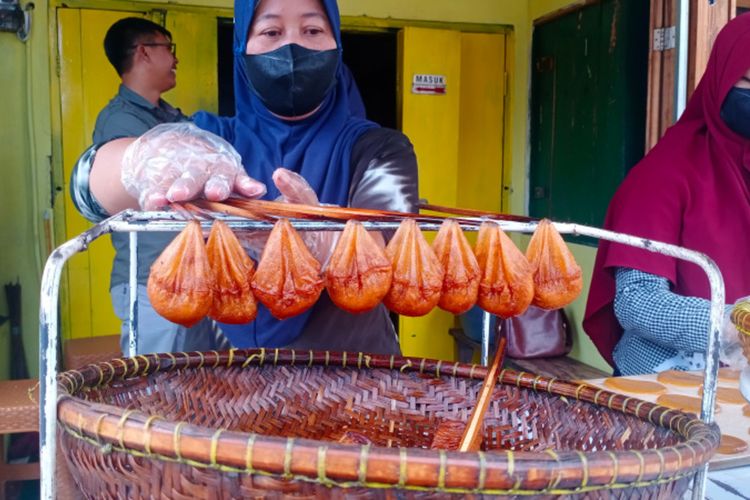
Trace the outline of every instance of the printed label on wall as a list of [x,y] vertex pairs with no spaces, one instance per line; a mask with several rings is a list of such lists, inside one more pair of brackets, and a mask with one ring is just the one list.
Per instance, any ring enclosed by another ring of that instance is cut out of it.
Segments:
[[443,75],[419,74],[414,74],[412,84],[412,93],[417,94],[440,95],[446,95],[446,77]]

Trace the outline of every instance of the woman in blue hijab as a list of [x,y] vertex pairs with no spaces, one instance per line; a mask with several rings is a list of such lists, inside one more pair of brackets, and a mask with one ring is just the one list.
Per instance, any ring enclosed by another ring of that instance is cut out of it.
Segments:
[[[382,128],[354,114],[348,91],[350,83],[341,60],[340,16],[335,0],[236,0],[235,8],[234,55],[235,117],[223,118],[207,113],[198,113],[193,117],[196,125],[223,138],[238,151],[245,171],[227,176],[226,165],[222,165],[221,176],[230,187],[217,193],[213,187],[212,164],[201,165],[208,172],[167,175],[162,171],[142,177],[156,179],[165,200],[180,201],[200,195],[213,199],[225,198],[231,190],[246,195],[258,194],[258,188],[247,176],[266,185],[265,199],[281,198],[291,202],[320,203],[406,211],[414,211],[418,200],[416,159],[410,141],[400,132]],[[311,349],[344,350],[391,354],[399,353],[398,342],[387,311],[382,305],[367,313],[353,315],[335,307],[325,293],[314,307],[301,315],[282,321],[274,319],[265,308],[261,308],[255,321],[247,325],[222,325],[222,329],[235,347],[288,347]],[[101,156],[112,160],[107,143],[97,154],[93,169]],[[138,187],[137,197],[143,201],[142,192],[154,193],[153,184]],[[323,245],[316,255],[323,263],[331,245]],[[198,179],[190,189],[174,189],[187,177],[190,182]],[[92,186],[92,193],[97,200],[109,196]],[[176,144],[173,136],[169,148],[187,148],[190,144]],[[130,193],[127,207],[137,207],[137,199]],[[123,180],[132,167],[123,162]],[[150,168],[160,164],[149,157]],[[119,145],[120,152],[129,147],[128,143]],[[160,143],[150,150],[159,150]]]

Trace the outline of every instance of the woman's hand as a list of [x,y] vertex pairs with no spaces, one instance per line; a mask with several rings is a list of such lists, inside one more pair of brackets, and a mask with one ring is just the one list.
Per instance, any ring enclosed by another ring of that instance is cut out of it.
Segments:
[[261,197],[266,191],[265,185],[247,176],[241,162],[240,156],[229,143],[217,136],[201,129],[188,122],[158,125],[130,144],[125,151],[122,160],[121,181],[128,193],[138,200],[140,207],[146,210],[153,210],[172,202],[187,201],[202,196],[209,200],[218,201],[226,199],[234,192],[250,198]]

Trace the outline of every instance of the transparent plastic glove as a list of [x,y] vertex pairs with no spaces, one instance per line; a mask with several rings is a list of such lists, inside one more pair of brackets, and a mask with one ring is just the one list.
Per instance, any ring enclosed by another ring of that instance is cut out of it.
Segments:
[[[719,355],[721,363],[733,368],[741,368],[745,365],[746,361],[742,350],[742,346],[740,342],[739,333],[730,318],[731,312],[734,306],[732,305],[726,305],[725,311],[719,338]],[[744,298],[739,301],[748,301]]]
[[247,176],[242,165],[240,156],[230,144],[218,136],[200,129],[190,122],[160,124],[141,136],[127,148],[123,157],[121,178],[123,185],[130,195],[136,198],[143,209],[152,210],[170,203],[190,200],[204,195],[207,200],[218,201],[226,199],[233,192],[252,198],[262,196],[266,191],[265,185]]
[[[289,203],[312,205],[320,205],[317,194],[302,176],[285,168],[279,168],[274,171],[272,178],[281,195],[279,200]],[[302,231],[300,233],[306,245],[315,258],[321,263],[323,270],[326,266],[340,235],[339,231]]]

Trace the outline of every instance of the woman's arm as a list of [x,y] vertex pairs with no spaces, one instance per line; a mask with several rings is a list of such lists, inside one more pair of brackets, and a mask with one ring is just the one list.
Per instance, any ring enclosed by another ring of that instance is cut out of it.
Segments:
[[709,325],[710,302],[701,298],[678,295],[671,291],[669,281],[665,278],[630,268],[617,268],[615,272],[616,284],[616,292],[614,302],[614,312],[624,330],[631,331],[652,342],[668,348],[682,351],[697,352],[705,351],[707,347],[707,333]]
[[138,209],[138,201],[127,192],[121,181],[122,161],[125,150],[137,138],[121,138],[109,142],[101,146],[96,152],[89,176],[89,188],[93,196],[107,213],[111,215],[128,208]]

